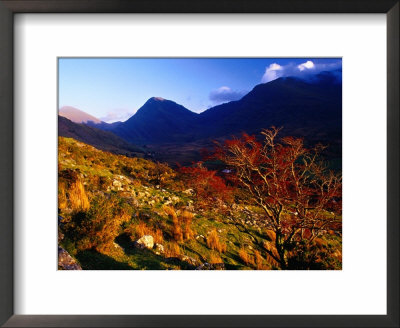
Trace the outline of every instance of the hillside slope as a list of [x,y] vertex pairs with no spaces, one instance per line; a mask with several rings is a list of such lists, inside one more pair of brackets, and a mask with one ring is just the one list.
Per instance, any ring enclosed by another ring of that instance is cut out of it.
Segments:
[[145,152],[141,148],[131,144],[123,139],[108,131],[104,131],[94,127],[83,124],[75,123],[64,117],[58,115],[58,136],[73,138],[91,145],[103,150],[112,152],[118,154],[122,154],[130,156],[138,156],[143,157]]
[[[144,269],[162,270],[181,269],[245,269],[276,269],[276,262],[264,251],[271,241],[262,212],[259,208],[223,198],[221,192],[212,194],[211,203],[204,203],[198,191],[192,189],[182,174],[173,170],[166,165],[139,158],[132,158],[101,151],[91,146],[70,138],[59,137],[58,158],[58,200],[59,222],[59,244],[77,263],[84,270],[121,270]],[[327,252],[334,253],[331,259],[313,263],[310,268],[323,268],[341,269],[341,237],[337,235],[329,235],[322,243],[328,247]],[[239,222],[247,226],[244,230]]]

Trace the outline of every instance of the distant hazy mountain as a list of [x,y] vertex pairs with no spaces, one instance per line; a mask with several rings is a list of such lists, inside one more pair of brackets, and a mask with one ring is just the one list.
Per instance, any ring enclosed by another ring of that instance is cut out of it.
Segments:
[[104,131],[84,124],[75,123],[68,119],[59,115],[58,118],[58,136],[73,138],[75,139],[93,146],[99,149],[112,152],[116,154],[120,154],[130,156],[138,156],[143,157],[144,152],[141,148],[131,144],[123,139],[108,131]]
[[59,115],[64,117],[70,120],[75,123],[85,123],[92,122],[98,124],[102,122],[102,121],[95,117],[79,109],[69,106],[64,106],[59,109]]

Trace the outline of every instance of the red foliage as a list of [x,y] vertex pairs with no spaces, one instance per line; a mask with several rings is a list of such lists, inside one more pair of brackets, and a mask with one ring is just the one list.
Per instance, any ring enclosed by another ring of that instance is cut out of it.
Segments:
[[264,139],[262,143],[257,141],[255,137],[245,134],[239,139],[228,140],[223,144],[217,145],[214,157],[229,166],[232,171],[232,178],[246,195],[247,199],[264,210],[267,226],[276,233],[276,245],[282,267],[286,267],[286,248],[295,242],[306,239],[311,241],[328,230],[340,227],[342,221],[330,211],[341,215],[341,175],[327,170],[325,165],[317,159],[323,147],[319,145],[311,149],[305,148],[302,139],[290,137],[283,138],[278,141],[275,139],[280,129],[272,128],[263,132]]
[[198,166],[192,167],[181,167],[180,172],[187,185],[194,190],[199,201],[204,204],[208,204],[217,200],[220,200],[224,202],[230,201],[232,197],[232,188],[226,185],[225,181],[222,177],[218,176],[216,171],[209,170],[198,163]]

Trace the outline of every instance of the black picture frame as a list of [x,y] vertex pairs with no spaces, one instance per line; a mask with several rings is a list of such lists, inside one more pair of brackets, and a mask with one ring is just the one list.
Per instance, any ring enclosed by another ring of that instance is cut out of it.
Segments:
[[[0,323],[6,327],[198,327],[202,326],[209,327],[399,327],[399,143],[399,0],[211,0],[193,1],[185,0],[5,0],[0,0],[0,147],[1,151],[0,160]],[[106,316],[72,315],[14,315],[13,246],[13,212],[15,195],[13,185],[14,168],[13,157],[14,152],[13,137],[13,18],[15,13],[385,13],[387,18],[387,253],[387,315],[267,315],[236,316],[220,315],[207,316],[199,315],[192,316],[182,315],[131,315]]]

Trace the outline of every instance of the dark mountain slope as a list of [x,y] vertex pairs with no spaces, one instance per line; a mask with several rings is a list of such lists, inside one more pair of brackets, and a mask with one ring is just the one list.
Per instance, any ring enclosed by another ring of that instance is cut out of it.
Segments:
[[119,154],[130,156],[138,156],[143,157],[144,151],[140,148],[129,143],[121,138],[110,132],[101,130],[84,124],[75,123],[64,117],[58,115],[58,136],[73,138],[75,139],[93,146],[99,149]]
[[257,133],[262,129],[272,126],[285,126],[285,133],[303,136],[308,136],[316,134],[327,137],[332,133],[341,135],[341,85],[334,83],[311,83],[293,78],[280,78],[269,83],[257,85],[254,89],[240,100],[216,106],[200,114],[200,125],[208,127],[206,134],[202,131],[199,136],[210,136],[215,137],[226,136],[244,131],[250,134]]
[[175,154],[179,153],[191,160],[195,157],[201,147],[208,147],[212,140],[222,140],[246,132],[250,134],[258,134],[261,130],[273,126],[284,127],[280,135],[292,135],[296,137],[304,137],[308,145],[320,142],[330,147],[328,156],[332,159],[341,159],[342,107],[342,85],[339,79],[341,72],[323,72],[306,80],[290,77],[280,78],[268,83],[258,85],[241,99],[213,107],[200,114],[195,114],[184,107],[171,101],[160,98],[150,98],[127,122],[120,122],[112,126],[105,123],[94,125],[98,128],[111,131],[131,143],[149,146],[156,155],[162,159],[167,158],[170,163],[174,162]]
[[120,121],[115,122],[111,123],[107,123],[103,121],[102,121],[99,123],[95,123],[91,121],[89,121],[85,123],[86,125],[90,126],[106,131],[112,131],[119,125],[123,123]]
[[161,98],[153,97],[148,100],[130,119],[125,122],[121,123],[112,130],[114,133],[131,142],[138,143],[152,143],[175,142],[183,142],[192,141],[193,137],[190,132],[197,128],[196,119],[198,115],[179,105],[172,101]]

